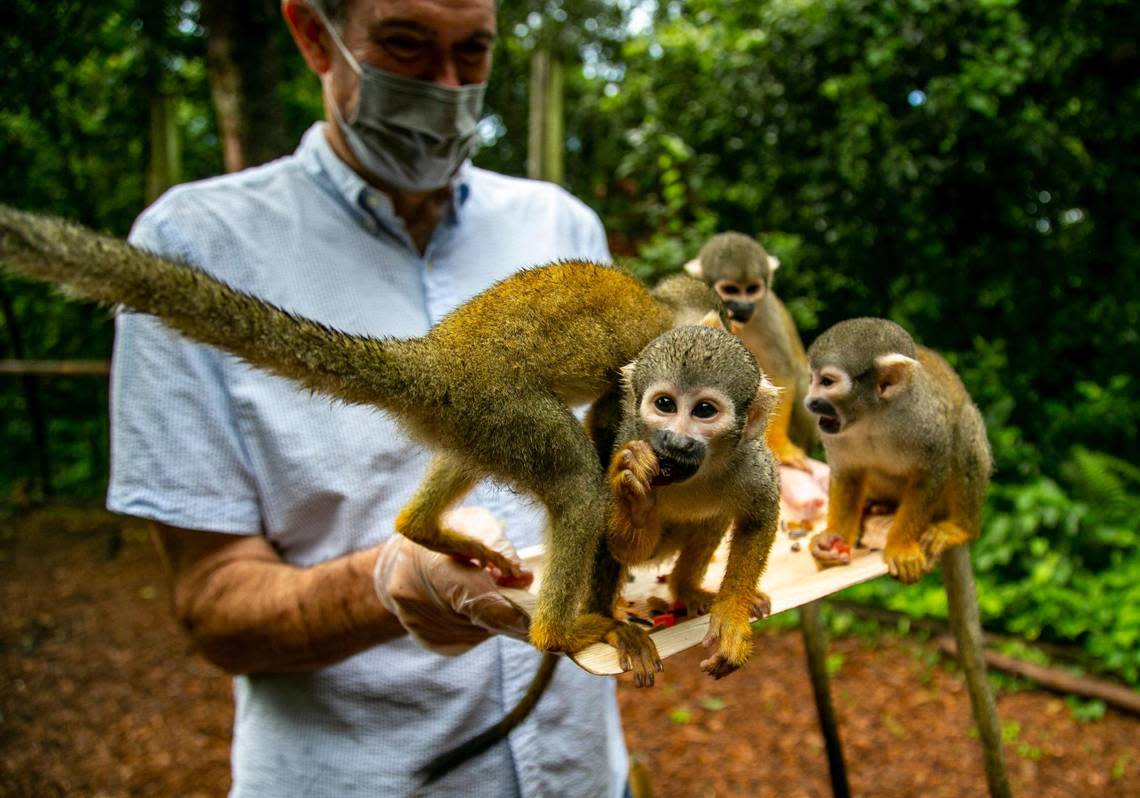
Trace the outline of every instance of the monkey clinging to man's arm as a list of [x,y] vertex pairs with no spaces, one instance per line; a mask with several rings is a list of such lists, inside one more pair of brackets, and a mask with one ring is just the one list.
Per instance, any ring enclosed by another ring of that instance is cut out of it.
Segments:
[[[608,582],[597,568],[594,589],[612,604],[628,566],[679,554],[668,584],[675,599],[684,603],[690,614],[711,613],[706,645],[716,648],[700,667],[718,679],[742,666],[751,652],[750,619],[770,613],[770,600],[757,588],[775,535],[779,512],[779,490],[775,459],[765,444],[764,434],[778,394],[740,341],[723,331],[697,326],[674,329],[654,340],[623,373],[625,393],[618,443],[608,474],[614,497],[608,541],[615,564]],[[713,553],[730,526],[732,538],[725,576],[716,594],[700,587]],[[623,655],[636,671],[651,659]],[[652,682],[652,673],[637,673],[638,681]]]
[[964,544],[977,537],[992,460],[982,417],[950,365],[933,351],[916,345],[906,330],[885,319],[861,318],[841,322],[823,333],[810,347],[811,387],[805,406],[816,415],[831,472],[828,530],[812,539],[811,552],[824,565],[848,563],[851,554],[834,550],[837,540],[854,547],[869,503],[897,507],[883,553],[891,574],[906,583],[916,582],[946,548]]

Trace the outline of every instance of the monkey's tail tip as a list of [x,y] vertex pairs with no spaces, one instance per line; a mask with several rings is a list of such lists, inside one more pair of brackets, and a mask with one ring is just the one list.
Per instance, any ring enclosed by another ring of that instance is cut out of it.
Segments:
[[417,771],[416,776],[424,786],[429,786],[465,762],[480,755],[502,740],[529,715],[550,682],[559,659],[557,655],[545,653],[538,670],[522,700],[499,721],[467,741],[435,757]]

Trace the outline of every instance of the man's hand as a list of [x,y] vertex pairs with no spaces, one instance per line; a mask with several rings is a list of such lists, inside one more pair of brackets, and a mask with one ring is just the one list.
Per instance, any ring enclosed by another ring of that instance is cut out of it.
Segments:
[[[526,640],[529,620],[496,591],[499,586],[526,587],[533,581],[533,574],[523,571],[521,578],[511,578],[492,567],[484,569],[425,548],[399,535],[395,535],[384,544],[376,563],[375,586],[377,595],[384,606],[422,646],[438,653],[454,655],[463,653],[497,632]],[[515,561],[518,557],[497,519],[483,508],[467,507],[450,511],[442,519],[446,526],[477,539]]]

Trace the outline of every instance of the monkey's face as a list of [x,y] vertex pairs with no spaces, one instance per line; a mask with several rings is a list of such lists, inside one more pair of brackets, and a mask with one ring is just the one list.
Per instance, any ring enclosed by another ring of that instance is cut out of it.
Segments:
[[728,395],[713,387],[705,386],[684,390],[670,381],[653,382],[642,395],[638,409],[638,419],[643,439],[649,442],[658,459],[660,471],[653,484],[664,485],[685,481],[697,473],[711,452],[717,448],[717,442],[736,430],[736,408]]
[[744,280],[721,279],[716,281],[713,286],[724,302],[731,319],[742,324],[747,323],[753,315],[757,304],[762,300],[767,290],[764,280],[758,279]]
[[813,368],[811,372],[811,384],[805,403],[808,410],[817,416],[820,431],[825,435],[837,435],[853,422],[856,414],[851,412],[854,381],[847,372],[834,366],[826,366],[819,369]]

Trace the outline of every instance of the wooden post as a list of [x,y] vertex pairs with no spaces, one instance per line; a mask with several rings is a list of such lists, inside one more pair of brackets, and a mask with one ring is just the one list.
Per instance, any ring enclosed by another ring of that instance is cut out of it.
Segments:
[[996,704],[987,679],[982,636],[975,586],[968,547],[959,545],[944,552],[942,556],[943,577],[949,604],[949,619],[957,644],[959,661],[965,675],[975,721],[983,749],[985,769],[990,796],[994,798],[1009,798],[1011,793],[1004,761],[1000,725],[996,710]]
[[826,660],[827,639],[820,618],[820,599],[803,605],[799,608],[802,634],[810,678],[821,731],[824,738],[833,795],[837,798],[848,798],[850,793],[835,712],[831,699]]
[[564,176],[563,141],[563,71],[560,59],[546,49],[538,49],[532,56],[529,103],[527,168],[528,177],[562,183]]

